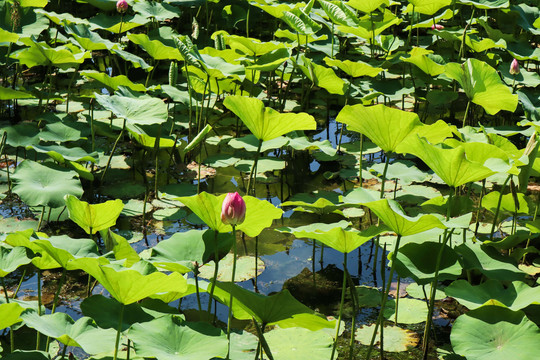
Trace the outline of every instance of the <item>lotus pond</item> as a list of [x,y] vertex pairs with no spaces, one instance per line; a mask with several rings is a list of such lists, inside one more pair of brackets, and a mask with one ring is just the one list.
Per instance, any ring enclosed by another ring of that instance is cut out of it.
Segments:
[[481,0],[313,0],[308,2],[260,0],[76,0],[0,0],[0,347],[0,357],[8,359],[160,359],[164,360],[251,359],[436,359],[455,360],[540,359],[536,349],[540,339],[540,252],[539,233],[540,119],[540,10],[537,1]]

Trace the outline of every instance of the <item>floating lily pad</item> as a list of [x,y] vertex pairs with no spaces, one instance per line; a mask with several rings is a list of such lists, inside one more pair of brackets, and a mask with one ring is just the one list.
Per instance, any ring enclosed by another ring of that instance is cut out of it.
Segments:
[[[237,258],[236,265],[235,282],[241,282],[255,277],[255,258],[252,256],[242,256]],[[232,254],[228,254],[219,261],[217,281],[231,281],[232,277],[233,256]],[[199,269],[200,273],[199,276],[205,279],[211,279],[214,275],[215,263],[212,261]],[[265,268],[265,265],[262,259],[257,259],[257,275],[261,275]]]
[[[406,351],[418,344],[419,338],[417,334],[411,330],[407,330],[394,326],[386,326],[383,333],[384,339],[384,350],[391,352],[401,352]],[[356,330],[355,339],[364,345],[369,345],[372,337],[375,325],[368,326],[365,326]],[[380,339],[380,330],[378,330],[376,339]],[[375,345],[379,345],[377,341]]]
[[329,358],[332,352],[332,345],[333,341],[332,336],[325,332],[324,330],[314,331],[302,328],[294,328],[282,329],[278,328],[265,334],[265,338],[275,359],[291,360],[302,359],[325,360]]
[[[397,324],[414,324],[423,322],[426,320],[428,313],[427,303],[421,300],[405,298],[400,298],[397,304],[398,310]],[[395,316],[396,310],[396,300],[387,300],[383,315],[387,319],[396,322]]]
[[121,214],[125,216],[142,216],[143,212],[148,213],[152,211],[153,209],[151,203],[146,203],[146,207],[143,200],[133,199],[131,199],[127,201],[124,201],[124,206],[122,211]]

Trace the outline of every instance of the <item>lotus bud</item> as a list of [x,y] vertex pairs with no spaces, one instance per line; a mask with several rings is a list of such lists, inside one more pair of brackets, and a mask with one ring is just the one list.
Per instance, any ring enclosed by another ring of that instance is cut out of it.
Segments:
[[433,24],[431,27],[432,30],[443,30],[444,28],[444,26],[439,24]]
[[226,224],[233,225],[237,225],[243,223],[245,218],[246,209],[246,205],[242,197],[236,192],[234,193],[228,193],[225,198],[222,205],[221,218],[222,222]]
[[512,64],[511,62],[509,73],[514,76],[519,74],[520,72],[519,64],[517,60],[518,59],[513,59]]
[[126,0],[118,0],[116,4],[116,8],[119,13],[121,14],[125,13],[128,9],[129,5]]

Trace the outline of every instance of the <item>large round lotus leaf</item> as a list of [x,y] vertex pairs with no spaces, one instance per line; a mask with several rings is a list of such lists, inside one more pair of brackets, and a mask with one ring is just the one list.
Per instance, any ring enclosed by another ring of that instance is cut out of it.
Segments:
[[530,360],[538,357],[538,344],[540,340],[540,329],[520,311],[515,312],[506,308],[490,305],[469,312],[457,318],[452,328],[450,338],[454,351],[458,354],[464,356],[469,360]]
[[65,141],[76,141],[82,138],[87,135],[88,129],[88,125],[82,122],[68,121],[58,121],[46,125],[39,134],[39,138],[44,141],[64,142]]
[[107,330],[99,328],[91,318],[87,317],[81,318],[75,322],[70,316],[65,313],[60,312],[49,315],[39,315],[35,310],[26,310],[20,315],[27,326],[36,330],[45,335],[55,339],[68,346],[73,346],[80,347],[86,352],[90,354],[95,354],[114,350],[116,330],[112,329]]
[[148,260],[157,267],[169,271],[175,271],[183,274],[193,270],[195,261],[202,265],[205,251],[205,243],[203,238],[206,231],[194,230],[185,232],[180,232],[176,233],[169,238],[160,242],[151,249],[151,256]]
[[128,337],[133,343],[137,355],[145,357],[156,358],[162,360],[206,360],[214,358],[224,358],[227,353],[227,349],[228,345],[226,336],[221,330],[205,323],[196,323],[182,322],[178,317],[172,316],[165,316],[152,321],[133,325],[131,329],[128,333]]
[[[92,318],[100,328],[118,329],[119,314],[121,310],[122,304],[113,299],[105,297],[101,295],[92,295],[84,300],[80,305],[82,311],[84,315]],[[154,317],[142,310],[141,306],[136,303],[125,306],[123,318],[122,319],[122,331],[129,329],[133,324],[145,322],[153,320]]]
[[[437,259],[441,250],[442,244],[429,241],[421,243],[408,243],[401,247],[396,257],[395,269],[402,278],[412,277],[419,285],[428,284],[434,280],[437,267]],[[439,266],[438,280],[442,280],[455,279],[461,274],[462,270],[457,253],[453,249],[444,244],[444,248]]]
[[[55,236],[45,239],[39,239],[34,241],[33,244],[41,248],[41,252],[45,252],[53,258],[57,262],[69,270],[73,269],[78,261],[83,260],[88,257],[97,258],[100,256],[96,243],[90,239],[75,239],[65,235],[60,236]],[[102,261],[108,261],[102,258],[101,258]]]
[[[397,320],[397,324],[414,324],[422,322],[426,320],[428,312],[427,303],[416,299],[400,298],[397,304],[398,311]],[[387,300],[383,315],[387,319],[395,322],[396,304],[396,300]]]
[[241,360],[252,360],[254,359],[258,343],[258,338],[254,335],[244,330],[242,333],[231,332],[230,337],[231,337],[230,344],[230,359]]
[[0,305],[0,329],[3,329],[21,321],[20,317],[19,317],[24,309],[22,306],[17,303],[5,303]]
[[142,216],[143,212],[148,213],[152,211],[153,207],[150,203],[146,203],[146,207],[143,200],[133,199],[128,200],[124,202],[124,206],[121,212],[122,215],[127,216]]
[[9,234],[14,232],[19,231],[30,229],[37,230],[38,221],[29,219],[25,220],[20,220],[15,217],[10,217],[8,218],[4,218],[0,220],[0,234],[3,233]]
[[30,351],[16,350],[12,353],[6,355],[2,357],[2,359],[9,360],[49,360],[50,358],[48,353],[41,351],[36,351],[38,350]]
[[[431,288],[431,283],[423,286],[416,283],[412,283],[407,286],[406,291],[408,295],[414,298],[424,300],[430,296]],[[435,296],[435,300],[443,300],[446,296],[444,291],[437,288]]]
[[329,359],[332,352],[332,345],[333,341],[332,336],[322,330],[313,331],[302,328],[292,328],[282,329],[278,328],[265,334],[265,338],[268,343],[271,352],[275,360],[295,360],[300,359],[321,360],[325,360]]
[[[383,331],[384,349],[385,351],[394,352],[400,352],[407,351],[408,349],[417,345],[419,341],[418,335],[414,332],[410,330],[406,330],[395,326],[386,326]],[[369,345],[372,337],[375,325],[371,325],[369,326],[365,326],[356,330],[355,335],[355,339],[364,345]],[[377,333],[376,339],[380,339],[380,328]],[[375,345],[379,345],[378,340]]]
[[13,192],[19,195],[24,202],[30,206],[39,206],[59,207],[64,206],[64,196],[70,194],[79,197],[84,193],[79,180],[76,177],[78,173],[58,167],[51,164],[42,165],[36,162],[29,160],[24,160],[17,168],[12,177],[16,185],[13,188]]
[[485,304],[490,305],[501,305],[509,308],[514,311],[523,309],[532,304],[537,304],[540,297],[540,287],[531,287],[520,281],[515,281],[511,283],[505,288],[501,282],[491,279],[479,285],[475,286],[464,280],[458,280],[449,285],[445,290],[446,294],[454,298],[461,304],[472,310],[482,306]]
[[24,247],[16,247],[12,249],[7,248],[2,246],[0,249],[0,277],[4,277],[10,273],[14,271],[19,267],[27,264],[32,261],[27,255],[27,249]]
[[[252,256],[243,256],[237,258],[235,276],[235,282],[241,282],[255,277],[255,258]],[[231,281],[232,277],[233,258],[233,254],[228,254],[220,260],[219,264],[217,280],[220,281]],[[214,262],[211,262],[199,269],[200,273],[200,277],[207,279],[213,278],[215,266]],[[258,276],[265,270],[265,263],[260,259],[258,259],[256,272]]]
[[98,102],[106,109],[114,113],[118,118],[122,118],[129,122],[134,124],[145,125],[160,124],[167,121],[168,115],[166,104],[160,99],[147,96],[136,98],[116,95],[108,96],[96,94],[95,97]]
[[39,130],[35,124],[31,123],[23,123],[12,126],[6,127],[2,129],[7,133],[6,143],[11,146],[16,147],[24,147],[30,145],[37,144],[39,141]]
[[114,200],[110,200],[99,204],[90,204],[84,201],[82,201],[73,196],[67,195],[65,200],[70,219],[79,225],[88,234],[94,234],[98,231],[109,228],[115,225],[117,219],[123,208],[122,201],[118,199]]

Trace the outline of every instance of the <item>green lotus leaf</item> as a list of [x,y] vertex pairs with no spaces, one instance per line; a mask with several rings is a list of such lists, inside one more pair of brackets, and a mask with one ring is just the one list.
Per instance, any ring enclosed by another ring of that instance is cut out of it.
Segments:
[[333,338],[324,330],[314,331],[298,327],[284,329],[278,328],[269,332],[264,335],[270,349],[275,359],[300,359],[325,360],[330,358],[332,351]]
[[[176,198],[188,207],[207,225],[212,229],[219,232],[228,232],[232,231],[232,226],[224,224],[221,220],[221,207],[225,194],[217,196],[203,192],[200,194],[189,197],[182,197]],[[264,228],[271,226],[273,220],[281,218],[282,210],[277,208],[270,203],[250,196],[244,196],[243,198],[246,204],[246,214],[244,223],[237,225],[237,230],[241,230],[249,236],[253,237],[258,236]]]
[[142,58],[129,52],[123,50],[117,49],[112,49],[109,51],[113,54],[117,55],[123,59],[131,63],[134,67],[135,68],[141,68],[146,71],[149,71],[153,69],[153,66],[151,66]]
[[[264,262],[260,258],[255,261],[255,257],[251,256],[240,256],[236,258],[235,282],[241,282],[260,276],[265,268]],[[232,281],[233,254],[229,253],[220,260],[218,269],[217,280],[220,281]],[[212,261],[199,269],[199,277],[206,279],[211,279],[214,277],[215,263]],[[256,262],[258,266],[254,266]]]
[[148,265],[143,269],[146,274],[141,273],[136,267],[141,261],[130,268],[115,266],[109,264],[105,265],[100,264],[100,260],[95,258],[85,258],[84,261],[78,261],[76,264],[77,268],[85,271],[95,278],[116,300],[125,305],[133,303],[155,294],[163,292],[168,292],[172,291],[180,293],[184,293],[187,289],[187,283],[185,278],[180,274],[175,272],[169,275],[159,272],[152,272],[148,273]]
[[100,95],[96,93],[95,97],[99,104],[103,106],[106,109],[114,113],[117,117],[122,118],[131,124],[146,125],[161,124],[167,121],[168,117],[167,105],[160,99],[148,96],[142,96],[137,98],[124,96],[114,95],[109,96],[105,95]]
[[[92,318],[100,328],[107,329],[118,329],[119,323],[119,315],[122,310],[122,304],[113,299],[104,297],[103,295],[92,295],[81,302],[80,307],[83,315]],[[124,331],[128,330],[133,324],[147,322],[152,320],[155,318],[148,313],[137,303],[126,305],[125,307],[122,319],[121,330]]]
[[221,330],[206,323],[195,323],[185,322],[176,316],[165,316],[149,322],[134,324],[128,333],[128,337],[132,340],[137,355],[147,357],[153,357],[165,360],[203,360],[215,358],[224,358],[227,354],[228,344],[226,335]]
[[258,7],[263,10],[269,14],[276,18],[282,18],[284,11],[290,11],[297,8],[304,6],[306,4],[300,3],[280,3],[282,2],[274,3],[270,3],[268,4],[255,2],[250,5]]
[[6,143],[11,146],[16,147],[23,147],[39,143],[39,130],[35,123],[22,123],[11,126],[2,127],[2,131],[6,131],[7,135]]
[[87,3],[104,11],[110,11],[115,10],[116,6],[116,2],[113,0],[78,0],[78,2],[83,3]]
[[19,37],[19,35],[15,33],[7,31],[3,29],[0,29],[0,38],[2,38],[3,42],[15,43],[18,41]]
[[330,247],[342,253],[350,253],[362,245],[376,236],[389,230],[385,226],[375,227],[377,226],[372,226],[363,231],[348,230],[338,227],[325,231],[318,229],[313,232],[303,231],[294,231],[293,234],[299,238],[309,238],[317,240]]
[[[120,15],[111,16],[111,14],[101,13],[89,19],[91,31],[92,30],[100,29],[109,31],[113,33],[117,34],[121,31],[123,33],[135,28],[143,25],[149,22],[149,19],[141,15],[137,14],[135,16],[129,15],[120,16]],[[103,0],[96,0],[101,1]]]
[[128,36],[129,40],[138,45],[144,50],[153,58],[156,60],[175,60],[180,61],[184,60],[178,49],[164,44],[159,40],[152,40],[145,34],[129,34]]
[[407,146],[401,147],[402,151],[417,156],[427,164],[448,186],[456,187],[471,182],[482,180],[496,173],[481,163],[469,160],[466,155],[465,148],[461,146],[451,149],[447,149],[431,144],[415,135],[409,138],[407,142]]
[[17,168],[12,177],[15,184],[12,191],[20,196],[25,203],[30,206],[37,206],[60,207],[64,205],[64,195],[73,195],[78,197],[82,196],[83,192],[80,181],[76,178],[76,172],[62,169],[51,164],[42,165],[36,162],[29,160],[24,160]]
[[[97,259],[100,255],[96,243],[90,239],[74,239],[66,235],[59,236],[55,236],[45,239],[40,239],[33,241],[33,244],[41,248],[41,252],[45,252],[55,260],[59,264],[68,270],[76,269],[80,260],[85,261],[85,259],[92,257],[92,258]],[[104,262],[109,262],[105,259],[100,257],[99,261]]]
[[[283,170],[286,166],[286,162],[284,160],[271,157],[259,157],[256,170],[258,176],[267,172],[271,172],[279,170]],[[234,164],[236,169],[242,172],[249,173],[252,171],[253,164],[253,160],[240,160]]]
[[99,231],[105,245],[105,248],[113,253],[116,260],[124,260],[124,266],[129,267],[138,262],[140,258],[137,252],[133,249],[128,241],[122,236],[113,232],[109,227],[108,229]]
[[301,132],[293,132],[284,138],[288,140],[288,146],[289,146],[296,150],[309,150],[307,151],[320,150],[325,154],[329,156],[335,156],[338,151],[334,148],[329,140],[319,141],[310,140],[307,136],[301,134]]
[[15,351],[11,353],[4,356],[3,355],[3,359],[8,360],[49,360],[50,358],[49,353],[42,351],[38,351],[36,350],[32,351],[28,351],[16,349]]
[[349,130],[358,132],[366,136],[378,146],[386,152],[394,152],[401,141],[403,141],[409,134],[422,125],[417,114],[388,107],[382,104],[368,107],[367,108],[360,104],[352,106],[348,105],[344,106],[336,118],[336,121],[346,124]]
[[322,0],[317,0],[329,18],[334,24],[351,26],[355,26],[359,21],[354,11],[343,2],[333,3],[328,1]]
[[0,329],[4,329],[13,325],[21,321],[20,315],[25,309],[17,303],[11,302],[7,303],[0,304]]
[[540,287],[531,287],[520,281],[514,281],[505,286],[499,281],[490,279],[479,285],[474,286],[464,280],[457,280],[444,289],[446,294],[456,299],[461,304],[472,310],[487,305],[495,305],[507,307],[511,310],[515,311],[523,309],[532,304],[538,304]]
[[31,250],[36,254],[39,254],[39,256],[34,256],[31,263],[39,269],[49,269],[58,268],[62,266],[41,247],[33,242],[39,238],[32,228],[27,230],[14,232],[10,234],[6,237],[5,242],[10,245],[16,247],[25,247]]
[[511,5],[510,4],[508,0],[459,0],[458,2],[462,4],[471,5],[479,9],[494,9],[507,8]]
[[437,76],[445,71],[445,67],[437,63],[426,55],[434,53],[432,51],[418,47],[414,47],[406,56],[402,56],[399,58],[405,62],[411,63],[415,65],[428,75],[433,76]]
[[[254,135],[250,134],[243,137],[236,138],[232,138],[228,143],[232,148],[237,149],[244,149],[249,152],[256,152],[258,149],[259,141]],[[279,149],[287,145],[289,141],[286,137],[280,136],[271,140],[265,141],[263,143],[260,150],[261,152],[265,152],[269,150]]]
[[149,18],[153,18],[158,21],[164,21],[169,19],[176,18],[180,16],[181,12],[179,8],[166,3],[148,2],[138,2],[133,5],[133,10],[143,16]]
[[512,281],[523,280],[526,274],[517,267],[517,262],[510,256],[501,254],[498,250],[488,245],[487,245],[465,243],[453,248],[461,255],[463,268],[467,270],[477,269],[489,279],[492,279],[504,281]]
[[254,98],[239,96],[227,96],[224,101],[224,105],[228,108],[240,118],[256,138],[264,141],[273,139],[280,136],[296,130],[314,130],[316,127],[316,123],[313,117],[305,113],[281,113],[269,107],[265,107],[262,101]]
[[46,125],[39,134],[39,138],[43,141],[51,141],[61,143],[59,142],[75,141],[87,138],[85,137],[89,132],[88,125],[84,123],[71,121],[64,119]]
[[75,322],[67,313],[60,312],[48,315],[39,315],[35,310],[26,310],[20,315],[24,321],[26,326],[35,329],[41,333],[57,340],[67,346],[81,347],[86,352],[90,354],[94,354],[111,351],[114,349],[116,331],[112,329],[105,330],[98,327],[92,318],[86,317],[81,318]]
[[91,51],[102,50],[107,50],[118,47],[118,44],[111,41],[103,38],[96,32],[91,31],[89,25],[85,24],[78,23],[76,24],[64,24],[64,28],[67,34],[71,35],[76,41],[83,49]]
[[[396,326],[385,326],[383,333],[384,349],[385,351],[394,352],[402,352],[407,351],[416,346],[418,342],[418,339],[416,333],[410,330],[403,329]],[[373,334],[375,325],[374,324],[369,326],[364,326],[356,330],[355,335],[355,339],[365,346],[369,345]],[[376,338],[380,339],[380,329],[378,329]]]
[[400,24],[402,20],[387,9],[384,10],[383,19],[380,21],[376,21],[372,24],[370,20],[365,20],[359,21],[357,26],[346,26],[340,25],[336,28],[340,31],[347,34],[351,34],[364,39],[369,40],[380,35],[383,31],[392,26]]
[[[405,185],[409,185],[414,182],[421,183],[429,179],[432,176],[426,172],[419,170],[412,162],[408,161],[396,161],[388,164],[386,175],[386,179],[396,179],[400,184]],[[377,163],[368,168],[369,172],[374,172],[381,176],[383,175],[385,163]]]
[[329,66],[334,66],[345,72],[347,74],[352,77],[358,77],[365,76],[374,77],[378,75],[383,69],[379,67],[374,67],[366,63],[359,61],[354,62],[349,60],[341,61],[336,59],[332,59],[328,57],[324,58],[325,63]]
[[326,89],[330,94],[344,95],[347,89],[348,85],[345,81],[336,75],[333,69],[317,64],[304,56],[301,56],[303,64],[297,64],[297,65],[307,77],[312,81],[314,85]]
[[384,5],[388,6],[389,4],[389,0],[349,0],[346,4],[356,9],[365,13],[370,13]]
[[276,294],[268,296],[254,293],[230,282],[217,282],[214,295],[228,306],[231,292],[233,296],[233,314],[235,318],[243,320],[249,320],[255,318],[259,323],[271,325],[276,324],[283,328],[299,326],[312,330],[318,330],[322,328],[333,328],[336,322],[330,322],[319,316],[312,310],[298,301],[286,290],[280,292]]
[[473,162],[481,164],[495,172],[500,173],[506,173],[516,175],[518,175],[520,171],[515,164],[512,163],[508,155],[505,151],[494,145],[486,143],[470,142],[463,143],[454,139],[449,139],[444,142],[452,147],[463,147],[465,151],[467,159]]
[[458,354],[464,356],[468,359],[482,360],[505,359],[525,360],[534,358],[536,354],[535,344],[540,340],[540,329],[520,311],[515,312],[511,310],[497,306],[484,306],[478,309],[473,310],[457,318],[453,325],[450,337],[453,349]]
[[401,246],[396,256],[395,268],[401,278],[411,277],[414,281],[420,285],[425,285],[434,282],[436,271],[439,270],[438,277],[439,281],[456,279],[462,272],[462,268],[459,262],[459,255],[446,244],[444,248],[438,270],[437,268],[437,259],[441,250],[442,244],[428,241],[421,243],[409,243]]
[[29,145],[26,149],[32,149],[39,153],[44,153],[51,157],[51,158],[59,163],[63,163],[67,161],[82,162],[90,162],[95,163],[98,161],[96,159],[98,155],[97,152],[87,153],[83,148],[77,147],[70,148],[60,145]]
[[382,199],[372,202],[368,202],[363,204],[372,210],[383,222],[387,226],[398,235],[405,236],[417,234],[434,228],[438,228],[443,229],[447,227],[436,217],[430,214],[419,215],[415,217],[410,217],[405,214],[399,203],[393,200]]
[[257,39],[234,35],[229,35],[225,37],[226,43],[232,49],[240,53],[245,55],[254,57],[263,55],[279,49],[282,49],[286,46],[282,43],[278,42],[263,42]]
[[[431,284],[423,286],[419,285],[416,283],[412,283],[407,286],[406,291],[408,295],[414,298],[419,299],[426,299],[426,294],[430,294],[431,290]],[[442,289],[438,288],[436,289],[435,300],[439,301],[447,297],[447,296]]]
[[89,25],[88,20],[76,17],[69,13],[63,13],[59,14],[53,11],[47,11],[43,9],[35,9],[34,12],[38,14],[41,14],[57,25],[70,24],[78,24]]
[[489,38],[483,38],[480,40],[476,35],[472,34],[466,36],[465,41],[466,45],[470,47],[474,51],[480,53],[488,50],[494,48],[506,48],[506,43],[502,38],[496,42]]
[[27,256],[27,248],[20,246],[11,249],[1,246],[0,249],[0,277],[2,278],[14,271],[21,266],[28,264],[33,260]]
[[452,79],[458,81],[465,92],[470,101],[483,107],[489,115],[497,114],[500,110],[515,111],[518,103],[518,96],[512,93],[511,89],[502,82],[496,70],[484,62],[476,59],[468,59],[464,64],[450,63],[445,66],[445,74]]
[[[522,193],[517,193],[515,199],[513,193],[509,193],[502,196],[502,200],[500,206],[500,210],[504,213],[513,215],[514,213],[528,215],[530,210],[529,209],[529,204],[530,200]],[[485,195],[482,199],[482,207],[494,214],[497,210],[498,205],[500,196],[500,192],[496,191],[492,191]]]
[[322,26],[316,22],[302,9],[294,9],[291,11],[284,11],[280,18],[282,20],[297,33],[301,35],[309,35],[314,34],[320,30]]
[[130,81],[129,78],[124,75],[114,76],[116,77],[111,77],[105,73],[101,72],[95,72],[85,71],[80,73],[87,78],[97,80],[108,88],[114,91],[118,90],[120,86],[124,86],[134,91],[142,92],[146,92],[146,87],[142,84],[137,84]]
[[398,305],[397,322],[396,319],[396,299],[391,299],[386,302],[385,308],[383,314],[385,318],[396,323],[403,324],[417,324],[425,321],[428,314],[428,308],[426,302],[416,299],[402,298],[404,299],[399,299]]
[[86,59],[91,57],[91,52],[73,52],[72,49],[64,46],[59,46],[55,48],[52,48],[45,43],[38,43],[31,41],[28,47],[17,51],[12,54],[11,57],[19,60],[20,63],[30,68],[38,65],[45,66],[50,65],[65,69],[82,64]]
[[453,0],[408,0],[413,6],[414,12],[416,12],[427,15],[433,15],[441,9],[451,4]]
[[[10,88],[0,87],[0,100],[8,100],[21,99],[34,98],[35,96],[27,92],[13,89]],[[1,32],[0,34],[0,38],[2,36]]]
[[69,214],[69,218],[80,226],[88,234],[94,234],[99,231],[109,228],[115,225],[118,218],[123,208],[123,203],[119,199],[107,201],[105,203],[95,204],[89,204],[76,198],[75,196],[69,195],[65,197],[65,201]]
[[244,68],[248,70],[267,71],[272,71],[276,69],[280,66],[286,61],[290,59],[291,54],[291,50],[288,48],[279,48],[261,56],[254,61],[252,65],[247,66]]
[[169,271],[175,271],[183,274],[191,271],[195,268],[194,262],[202,264],[205,251],[205,243],[203,239],[204,231],[194,230],[185,232],[175,233],[168,239],[161,241],[151,249],[151,257],[147,259],[157,267]]

